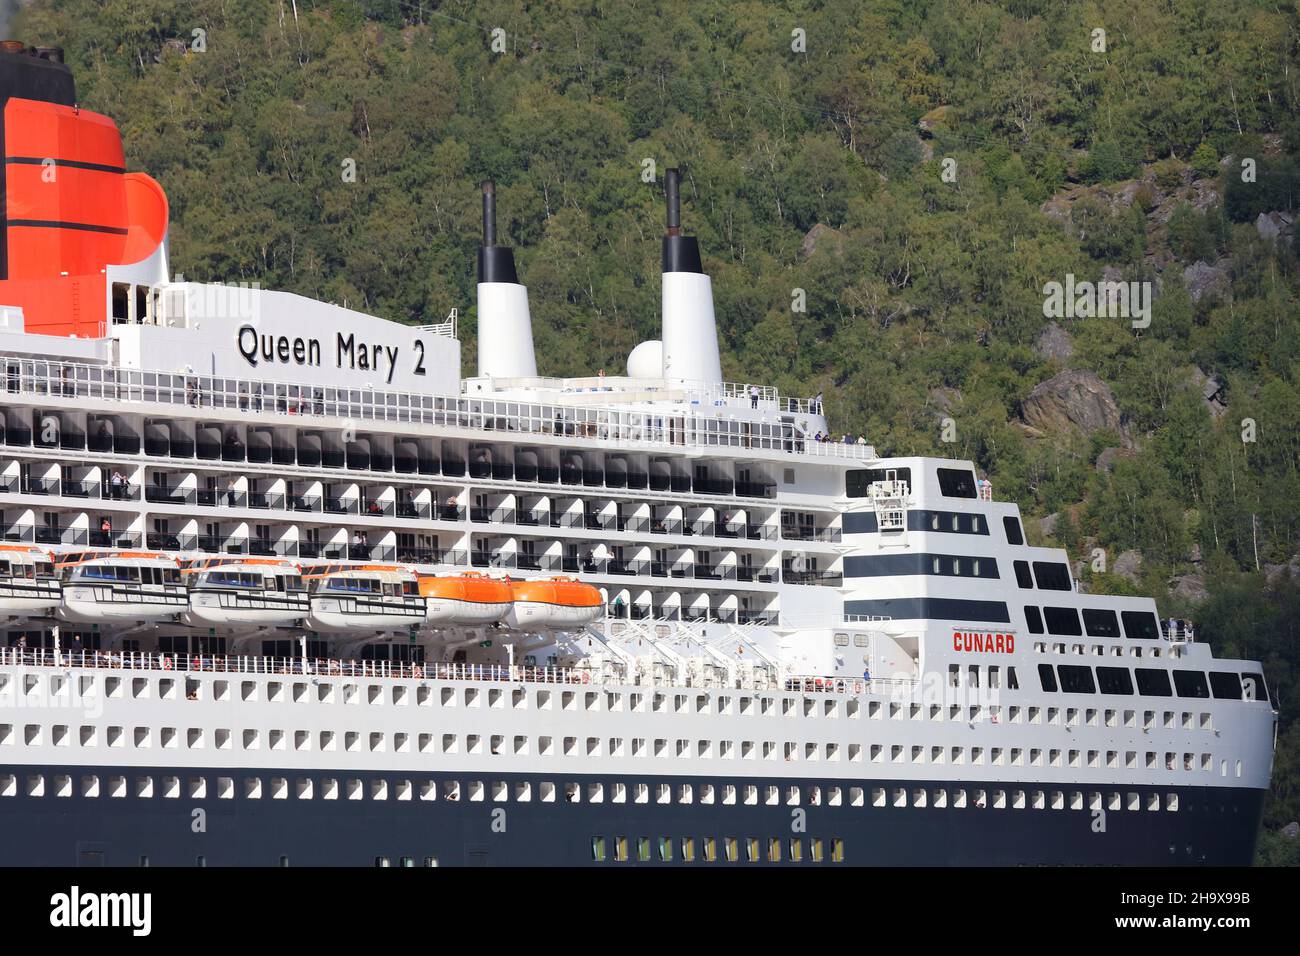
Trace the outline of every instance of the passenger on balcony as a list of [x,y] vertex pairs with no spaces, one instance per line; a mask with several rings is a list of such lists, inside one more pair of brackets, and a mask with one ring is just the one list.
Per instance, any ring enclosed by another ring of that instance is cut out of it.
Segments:
[[751,385],[749,388],[749,393],[752,409],[758,409],[760,390],[756,385]]
[[124,496],[126,480],[120,471],[114,470],[111,475],[110,481],[111,491],[111,498],[114,500],[121,500]]
[[99,536],[101,545],[111,545],[112,527],[111,520],[107,515],[101,519]]

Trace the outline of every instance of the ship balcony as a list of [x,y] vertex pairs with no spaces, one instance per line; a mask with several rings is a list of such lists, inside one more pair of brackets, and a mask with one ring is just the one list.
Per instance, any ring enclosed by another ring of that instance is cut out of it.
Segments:
[[339,497],[326,495],[324,499],[324,512],[331,514],[359,514],[359,499],[352,497]]

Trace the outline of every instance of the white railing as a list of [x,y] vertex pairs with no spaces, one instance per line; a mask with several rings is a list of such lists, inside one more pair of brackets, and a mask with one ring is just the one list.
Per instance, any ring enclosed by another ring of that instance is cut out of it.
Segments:
[[[42,667],[54,669],[87,669],[178,674],[184,676],[207,674],[325,677],[345,677],[545,684],[629,684],[642,686],[722,688],[707,672],[697,679],[688,672],[679,679],[658,680],[649,669],[628,682],[607,670],[577,667],[450,663],[416,663],[308,658],[130,652],[78,651],[0,647],[0,667]],[[847,678],[799,675],[778,679],[777,686],[793,692],[830,693],[856,696],[873,691],[915,686],[916,680],[868,678]]]
[[815,443],[792,423],[765,420],[753,421],[707,413],[705,409],[667,407],[651,411],[599,408],[495,398],[450,396],[132,369],[49,360],[7,359],[2,364],[0,387],[10,396],[23,395],[38,399],[95,400],[119,405],[148,404],[254,413],[263,418],[279,416],[295,420],[330,418],[357,423],[415,423],[469,431],[484,439],[484,432],[507,432],[525,435],[553,435],[575,440],[589,440],[622,447],[651,447],[729,449],[866,460],[875,457],[871,445]]

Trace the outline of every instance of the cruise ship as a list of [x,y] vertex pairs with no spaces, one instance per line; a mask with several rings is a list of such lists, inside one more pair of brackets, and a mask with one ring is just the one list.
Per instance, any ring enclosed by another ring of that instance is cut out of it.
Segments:
[[483,183],[484,230],[477,265],[477,369],[463,378],[456,314],[420,328],[284,292],[183,281],[169,270],[167,194],[145,173],[129,171],[114,120],[78,107],[73,77],[58,49],[0,44],[0,397],[0,864],[73,866],[580,865],[606,868],[911,865],[1214,865],[1250,863],[1273,761],[1276,713],[1259,663],[1217,658],[1188,622],[1160,620],[1153,600],[1083,592],[1063,551],[1029,544],[1016,504],[998,499],[971,461],[881,456],[863,439],[833,438],[820,401],[722,377],[711,286],[696,240],[683,232],[676,170],[665,177],[661,337],[632,351],[624,374],[558,379],[538,375],[528,300],[510,249],[497,241],[493,184]]

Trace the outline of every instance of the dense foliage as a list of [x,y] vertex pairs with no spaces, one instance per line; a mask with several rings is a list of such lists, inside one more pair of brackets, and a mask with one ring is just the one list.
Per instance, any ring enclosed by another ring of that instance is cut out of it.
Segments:
[[[642,159],[685,166],[685,221],[700,237],[717,293],[728,378],[770,382],[795,395],[824,391],[835,431],[864,432],[883,451],[968,457],[1031,516],[1058,515],[1048,541],[1085,560],[1091,586],[1155,595],[1165,612],[1192,615],[1219,652],[1260,658],[1280,698],[1282,725],[1268,830],[1300,817],[1300,726],[1296,702],[1300,590],[1286,572],[1267,574],[1300,552],[1300,333],[1296,247],[1290,231],[1268,242],[1254,224],[1261,213],[1294,211],[1300,180],[1300,11],[1268,0],[1009,0],[794,0],[786,4],[611,0],[446,2],[409,0],[35,0],[19,21],[25,38],[65,45],[85,104],[122,121],[130,164],[160,178],[173,202],[173,264],[190,278],[261,282],[412,322],[433,321],[459,306],[471,357],[478,179],[497,179],[503,223],[531,289],[540,365],[546,375],[620,369],[630,348],[657,333],[660,187],[641,181]],[[1045,325],[1042,285],[1070,274],[1095,279],[1103,268],[1160,285],[1148,330],[1114,319],[1061,320],[1075,342],[1069,366],[1093,371],[1115,391],[1124,431],[1027,433],[1018,414],[1031,389],[1063,367],[1033,349]],[[1197,297],[1182,278],[1196,260],[1225,269],[1228,287]],[[1091,573],[1092,548],[1142,554],[1137,574]],[[1213,417],[1193,374],[1197,368],[1225,383],[1226,413]],[[1085,191],[1064,222],[1039,208],[1072,185]],[[1180,188],[1210,199],[1156,215],[1161,200]],[[1142,181],[1130,203],[1108,202],[1106,190],[1134,176]],[[940,415],[956,422],[957,442],[941,441]],[[1207,589],[1171,589],[1174,578],[1188,575]],[[807,312],[792,312],[793,289],[806,290]],[[803,250],[806,232],[821,223],[814,251]],[[1254,182],[1242,181],[1241,159],[1255,162]],[[504,30],[504,52],[492,52],[493,28]],[[943,181],[944,159],[956,160],[955,181]],[[340,175],[347,158],[356,161],[355,183]],[[1106,52],[1093,50],[1097,27],[1106,30]],[[1261,859],[1288,858],[1274,840]]]

